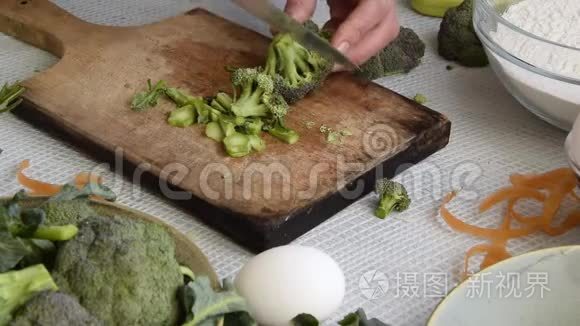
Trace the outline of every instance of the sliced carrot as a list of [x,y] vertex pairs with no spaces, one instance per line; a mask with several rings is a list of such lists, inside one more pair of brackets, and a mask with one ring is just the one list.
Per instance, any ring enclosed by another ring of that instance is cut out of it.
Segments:
[[560,225],[556,227],[548,226],[544,227],[544,232],[553,237],[562,235],[576,227],[580,225],[580,210],[577,210],[569,215],[565,221]]
[[17,179],[20,184],[25,187],[29,189],[29,194],[33,196],[51,196],[57,194],[61,190],[62,186],[48,183],[32,179],[28,177],[23,173],[30,165],[29,160],[25,160],[20,163],[17,174]]
[[572,169],[566,168],[561,168],[539,175],[527,175],[515,174],[510,177],[511,183],[515,186],[530,187],[544,189],[548,188],[553,185],[558,183],[561,179],[570,177],[575,175]]
[[498,239],[496,240],[522,237],[530,234],[536,231],[537,227],[530,227],[518,229],[511,229],[503,230],[484,228],[468,224],[455,217],[445,206],[448,203],[457,195],[454,192],[446,196],[440,208],[441,215],[447,224],[452,228],[457,231],[479,237],[486,238],[491,240]]
[[511,187],[509,188],[505,188],[500,190],[486,198],[480,205],[479,209],[480,213],[486,212],[487,211],[496,205],[506,200],[513,200],[526,198],[541,201],[545,200],[545,195],[538,190],[532,188],[520,187]]

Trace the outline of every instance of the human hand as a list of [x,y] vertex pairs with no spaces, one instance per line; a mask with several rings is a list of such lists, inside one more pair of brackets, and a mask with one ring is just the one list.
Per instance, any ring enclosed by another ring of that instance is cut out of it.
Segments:
[[[323,28],[335,32],[331,44],[358,65],[367,61],[379,52],[397,37],[400,28],[396,11],[395,0],[327,0],[329,5],[331,19]],[[288,0],[286,6],[286,12],[300,22],[304,22],[311,18],[316,8],[317,0]]]

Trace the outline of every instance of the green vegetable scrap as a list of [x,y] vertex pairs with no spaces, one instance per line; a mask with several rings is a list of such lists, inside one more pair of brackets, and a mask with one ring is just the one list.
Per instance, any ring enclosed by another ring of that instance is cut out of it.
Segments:
[[405,211],[411,205],[411,199],[408,194],[407,191],[403,185],[394,181],[386,179],[383,179],[376,182],[375,191],[379,196],[379,203],[377,208],[375,211],[375,215],[379,218],[384,219],[394,210],[400,212]]
[[132,101],[131,106],[134,111],[140,112],[145,111],[157,105],[160,97],[166,92],[167,86],[165,81],[161,80],[155,84],[155,86],[152,85],[151,80],[147,80],[148,88],[146,91],[137,93],[134,97]]
[[244,325],[248,326],[257,325],[254,320],[250,317],[245,299],[238,295],[231,286],[224,282],[223,291],[217,292],[213,289],[207,277],[198,277],[183,288],[182,295],[182,299],[187,314],[186,321],[182,326],[213,325],[222,325],[224,318],[229,320],[228,325]]
[[[340,321],[337,323],[341,326],[389,326],[376,318],[368,319],[363,309],[359,309],[355,312],[351,313],[347,315]],[[301,314],[292,319],[291,324],[295,326],[318,326],[319,322],[315,317],[309,314]]]
[[358,75],[369,80],[373,80],[384,77],[401,74],[409,72],[420,64],[425,52],[425,44],[413,30],[409,28],[401,27],[398,37],[378,54],[369,60],[361,66]]
[[0,274],[0,326],[6,326],[12,319],[12,315],[16,309],[25,303],[35,295],[40,292],[50,290],[56,291],[58,288],[47,269],[43,265],[39,264],[20,270],[7,272]]
[[293,104],[297,102],[313,91],[319,88],[333,68],[333,63],[316,53],[305,48],[293,39],[290,34],[281,33],[274,37],[268,51],[268,55],[264,71],[274,79],[276,91],[283,96],[289,104]]
[[119,217],[90,217],[80,222],[77,237],[61,245],[56,256],[53,272],[54,279],[62,290],[79,298],[81,304],[93,315],[108,325],[174,325],[179,319],[179,304],[177,296],[178,289],[184,283],[180,267],[175,257],[175,243],[163,226],[157,224],[141,222]]
[[313,121],[305,121],[305,125],[307,129],[313,129],[316,125],[317,124]]
[[413,99],[416,102],[422,105],[427,103],[428,100],[426,96],[422,94],[418,93],[418,95],[417,93]]
[[446,13],[441,23],[438,37],[439,47],[438,51],[441,56],[448,60],[455,61],[464,66],[471,67],[480,67],[488,65],[489,62],[482,44],[475,32],[473,24],[473,0],[465,0],[462,4],[455,8],[449,9]]
[[104,326],[104,323],[100,321],[89,313],[79,302],[75,297],[60,292],[46,291],[35,296],[20,308],[16,312],[10,326],[56,325],[97,326]]
[[352,134],[352,132],[346,129],[338,131],[336,131],[333,129],[323,124],[320,128],[320,132],[325,135],[325,138],[328,143],[335,145],[339,145],[343,144],[344,140],[345,137],[353,135]]
[[12,110],[21,104],[22,100],[20,97],[25,91],[24,87],[17,83],[11,85],[6,83],[0,90],[0,113],[8,112]]

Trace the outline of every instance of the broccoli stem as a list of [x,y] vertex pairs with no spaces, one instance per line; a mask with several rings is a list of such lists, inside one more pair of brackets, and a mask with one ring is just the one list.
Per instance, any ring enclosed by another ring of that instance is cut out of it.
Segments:
[[176,127],[183,128],[193,125],[195,121],[196,117],[196,112],[194,109],[193,105],[187,105],[177,109],[171,112],[167,122],[172,126]]
[[217,94],[216,99],[217,102],[228,111],[232,110],[231,109],[233,100],[232,99],[228,94],[221,92]]
[[267,131],[272,135],[272,136],[276,138],[289,144],[295,144],[299,139],[299,134],[292,130],[279,125]]
[[243,157],[249,155],[252,149],[249,137],[237,132],[235,132],[223,140],[227,153],[232,157],[236,158]]
[[176,88],[167,88],[165,91],[166,95],[179,107],[182,107],[192,103],[196,98],[188,95]]
[[255,151],[260,152],[266,149],[266,144],[263,140],[263,139],[256,135],[248,135],[248,140],[249,138],[250,145]]
[[380,200],[378,208],[376,209],[375,214],[378,218],[384,219],[385,218],[392,212],[398,201],[396,198],[392,197],[385,197]]
[[207,137],[219,142],[222,142],[225,137],[224,130],[223,132],[222,128],[218,122],[211,122],[206,125],[206,130],[205,132]]
[[67,241],[75,237],[78,232],[78,228],[74,225],[67,225],[63,226],[41,226],[36,230],[32,236],[33,239],[37,239],[53,241]]
[[0,304],[0,325],[6,325],[11,321],[13,312],[39,292],[50,290],[55,291],[59,289],[44,265],[39,264],[21,270],[13,271],[0,274]]

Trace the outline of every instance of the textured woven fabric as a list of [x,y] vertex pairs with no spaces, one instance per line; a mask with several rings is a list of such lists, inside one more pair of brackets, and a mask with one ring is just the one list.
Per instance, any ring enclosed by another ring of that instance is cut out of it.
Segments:
[[[344,270],[347,280],[347,291],[344,304],[331,321],[359,307],[364,307],[369,316],[377,317],[392,325],[423,325],[440,299],[442,292],[449,289],[458,281],[465,249],[481,241],[452,231],[437,217],[437,208],[444,193],[452,189],[462,189],[460,197],[452,206],[453,211],[471,222],[489,226],[496,224],[498,215],[478,216],[475,211],[478,199],[507,183],[509,174],[515,172],[540,172],[567,165],[563,148],[565,134],[532,116],[507,93],[489,68],[445,70],[448,63],[436,56],[436,38],[439,20],[420,16],[412,12],[406,0],[400,3],[400,17],[403,25],[414,28],[427,44],[428,50],[422,65],[408,75],[382,79],[381,84],[409,97],[422,92],[428,99],[427,106],[447,115],[453,123],[451,142],[447,148],[399,176],[408,186],[414,202],[410,210],[393,218],[378,220],[371,214],[377,198],[373,195],[367,196],[299,239],[295,243],[318,247],[336,259]],[[0,116],[0,184],[0,195],[8,195],[19,189],[14,177],[17,164],[24,159],[31,159],[32,167],[29,173],[34,177],[53,182],[66,182],[75,173],[88,170],[99,164],[79,149],[31,126],[8,114]],[[231,277],[251,255],[170,202],[111,173],[104,165],[101,169],[107,181],[120,195],[119,202],[163,219],[189,236],[206,254],[221,277]],[[226,1],[152,0],[56,0],[57,4],[83,19],[94,23],[114,25],[137,25],[157,21],[178,14],[201,4],[221,15],[264,33],[268,30]],[[57,62],[54,57],[0,34],[0,83],[27,78]],[[541,248],[579,243],[580,230],[575,230],[555,239],[540,235],[510,242],[509,248],[514,255]],[[315,20],[321,24],[328,16],[325,4],[321,1]],[[538,209],[530,205],[521,211]]]

